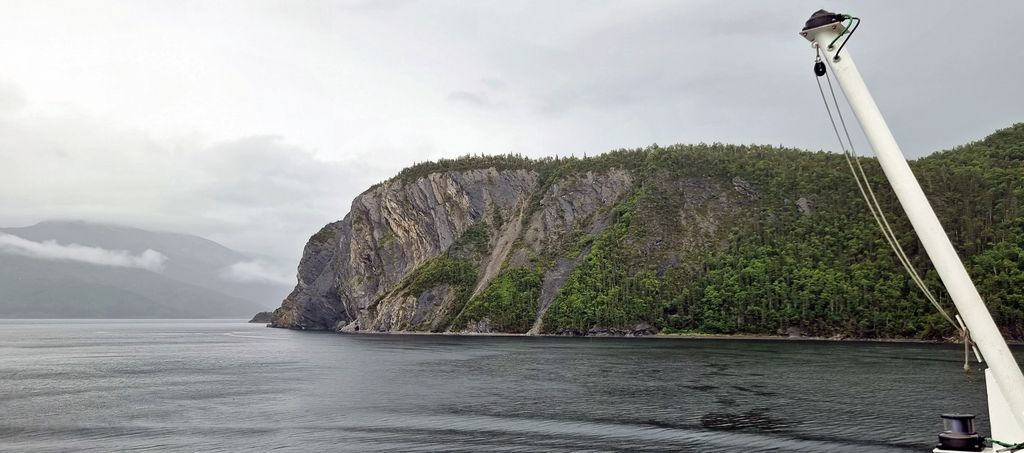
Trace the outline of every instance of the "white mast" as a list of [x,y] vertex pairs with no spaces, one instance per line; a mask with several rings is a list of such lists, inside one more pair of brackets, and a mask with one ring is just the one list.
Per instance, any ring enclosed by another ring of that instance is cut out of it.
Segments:
[[989,394],[990,418],[995,439],[1013,442],[1024,442],[1024,376],[934,212],[861,77],[848,51],[840,46],[843,39],[836,40],[846,29],[834,14],[821,11],[810,19],[801,34],[817,47],[840,85],[884,172],[941,279],[989,368],[986,372]]

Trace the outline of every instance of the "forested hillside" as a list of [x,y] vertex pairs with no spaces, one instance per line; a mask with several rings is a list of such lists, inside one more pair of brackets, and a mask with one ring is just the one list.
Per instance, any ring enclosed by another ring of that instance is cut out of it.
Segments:
[[[531,160],[515,156],[471,157],[415,165],[358,197],[347,219],[328,226],[308,244],[298,287],[275,315],[275,324],[284,327],[392,330],[539,332],[571,334],[673,332],[773,334],[794,328],[815,336],[943,338],[954,333],[905,274],[870,215],[842,155],[763,146],[700,144],[613,151],[596,157]],[[1018,205],[1024,196],[1024,124],[1018,124],[982,140],[912,162],[913,168],[1001,327],[1011,336],[1024,339],[1024,215]],[[874,159],[861,158],[883,207],[916,267],[947,307],[952,307]]]

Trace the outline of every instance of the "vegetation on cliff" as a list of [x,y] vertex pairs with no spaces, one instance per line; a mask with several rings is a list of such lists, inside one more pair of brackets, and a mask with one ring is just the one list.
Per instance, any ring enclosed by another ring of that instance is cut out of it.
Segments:
[[[522,198],[521,209],[488,212],[450,250],[472,249],[473,253],[448,251],[426,262],[404,279],[405,292],[414,296],[442,283],[455,288],[456,306],[437,330],[486,329],[505,332],[524,332],[536,326],[549,333],[584,333],[595,328],[628,331],[645,325],[664,332],[739,333],[771,334],[795,328],[816,336],[942,338],[954,333],[910,282],[870,216],[842,155],[767,146],[698,144],[615,151],[589,158],[551,158],[534,160],[515,155],[461,158],[420,164],[405,170],[390,182],[405,184],[436,174],[485,168],[534,172],[538,184]],[[1024,124],[1017,124],[979,141],[913,161],[912,166],[998,323],[1013,338],[1024,339],[1024,213],[1019,206],[1024,197]],[[952,307],[874,159],[861,158],[876,192],[909,257],[944,305]],[[578,206],[592,201],[566,195],[614,170],[629,174],[629,187],[622,195],[583,215]],[[497,273],[485,279],[483,267],[507,223],[520,222],[523,230]],[[569,231],[544,225],[561,214]]]
[[[936,338],[953,332],[906,277],[867,211],[841,155],[759,147],[713,145],[650,148],[640,156],[648,185],[616,207],[616,222],[593,243],[593,248],[567,282],[544,320],[549,333],[569,329],[584,331],[594,326],[627,327],[646,322],[670,332],[740,333],[772,333],[795,326],[810,334],[823,336]],[[1024,218],[1018,204],[1024,194],[1024,125],[1016,125],[979,142],[917,160],[913,167],[1001,326],[1014,338],[1024,338]],[[756,217],[730,226],[725,249],[688,257],[689,270],[660,268],[658,260],[638,248],[653,216],[685,207],[672,205],[672,196],[656,193],[659,180],[699,175],[726,177],[741,173],[758,194]],[[951,306],[902,212],[873,159],[863,159],[904,246],[932,288],[939,289],[946,306]],[[810,196],[813,212],[802,212],[795,202],[801,196]],[[637,198],[650,201],[638,208]]]

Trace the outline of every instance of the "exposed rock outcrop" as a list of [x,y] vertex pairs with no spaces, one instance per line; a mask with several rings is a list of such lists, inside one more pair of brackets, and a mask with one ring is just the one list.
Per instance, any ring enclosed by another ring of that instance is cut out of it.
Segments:
[[253,316],[249,323],[258,323],[265,324],[270,323],[272,318],[273,314],[272,312],[260,312]]
[[[580,171],[552,178],[533,168],[507,169],[485,168],[430,173],[414,179],[396,178],[365,191],[353,201],[350,212],[343,220],[327,225],[308,241],[299,266],[297,286],[272,316],[272,327],[352,332],[447,331],[482,333],[501,331],[488,316],[470,316],[465,313],[495,283],[495,279],[516,268],[539,272],[539,286],[530,300],[531,321],[521,332],[539,333],[545,331],[543,317],[577,264],[589,254],[590,246],[579,242],[601,235],[612,221],[614,207],[639,192],[635,172],[624,168]],[[714,216],[717,209],[733,207],[732,199],[748,199],[756,194],[754,186],[738,178],[722,181],[710,177],[682,181],[684,202],[706,208],[702,215]],[[714,219],[695,219],[681,211],[667,217],[674,223],[691,223],[693,235],[685,244],[714,244]],[[652,329],[597,329],[592,334],[639,335]],[[449,276],[452,266],[470,270],[467,275]],[[477,244],[463,238],[473,234]]]
[[[950,333],[930,312],[884,246],[842,155],[763,146],[702,144],[615,151],[589,158],[527,159],[517,156],[471,157],[418,164],[357,196],[343,220],[329,224],[309,239],[298,269],[298,283],[269,322],[274,327],[360,332],[408,331],[632,336],[662,332],[742,333],[819,336],[940,338]],[[1017,125],[980,142],[911,163],[969,268],[984,276],[996,265],[1010,273],[977,281],[997,309],[993,314],[1009,336],[1021,339],[1020,270],[1021,218],[1019,207],[1024,125]],[[881,186],[875,191],[886,212],[901,212],[894,195]],[[905,219],[896,214],[889,219],[897,231],[910,231]],[[880,168],[865,158],[865,172],[881,181]],[[913,262],[926,262],[919,249],[910,248]]]
[[409,328],[445,308],[450,297],[444,288],[436,288],[428,294],[417,297],[394,296],[382,299],[416,268],[445,251],[473,224],[494,222],[494,217],[514,220],[537,187],[538,177],[536,172],[525,170],[496,171],[493,167],[459,172],[433,173],[410,182],[393,180],[373,188],[353,200],[350,213],[341,221],[330,224],[311,238],[300,261],[298,285],[275,313],[272,326],[321,330],[341,328],[362,316],[362,330],[384,331]]

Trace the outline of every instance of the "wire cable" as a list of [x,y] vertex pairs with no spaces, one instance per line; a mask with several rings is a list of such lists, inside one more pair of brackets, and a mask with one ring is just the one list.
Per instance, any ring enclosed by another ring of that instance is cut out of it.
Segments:
[[[861,21],[859,18],[848,15],[844,15],[848,22],[844,29],[828,46],[830,51],[837,40],[846,34],[846,38],[840,45],[833,58],[834,61],[839,61],[840,57],[839,55],[841,51],[852,36],[852,35],[859,26]],[[851,24],[853,25],[851,29]]]
[[[897,256],[898,260],[927,299],[937,310],[954,328],[966,337],[966,332],[949,315],[926,285],[900,244],[892,228],[884,214],[871,186],[855,149],[837,100],[830,76],[826,72],[826,78],[834,105],[845,135],[849,150],[841,137],[829,104],[821,84],[817,76],[815,79],[833,129],[859,190],[887,243]],[[817,53],[816,62],[820,61],[820,48]]]
[[996,447],[996,445],[1007,448],[996,450],[998,452],[1014,452],[1024,450],[1024,442],[1019,443],[1015,443],[1007,442],[996,440],[990,437],[985,437],[984,441],[989,443]]
[[834,45],[841,37],[845,35],[850,28],[851,23],[852,24],[853,20],[852,16],[844,14],[843,13],[842,18],[848,21],[846,25],[844,26],[844,30],[841,32],[829,43],[828,48],[830,51],[834,46]]

